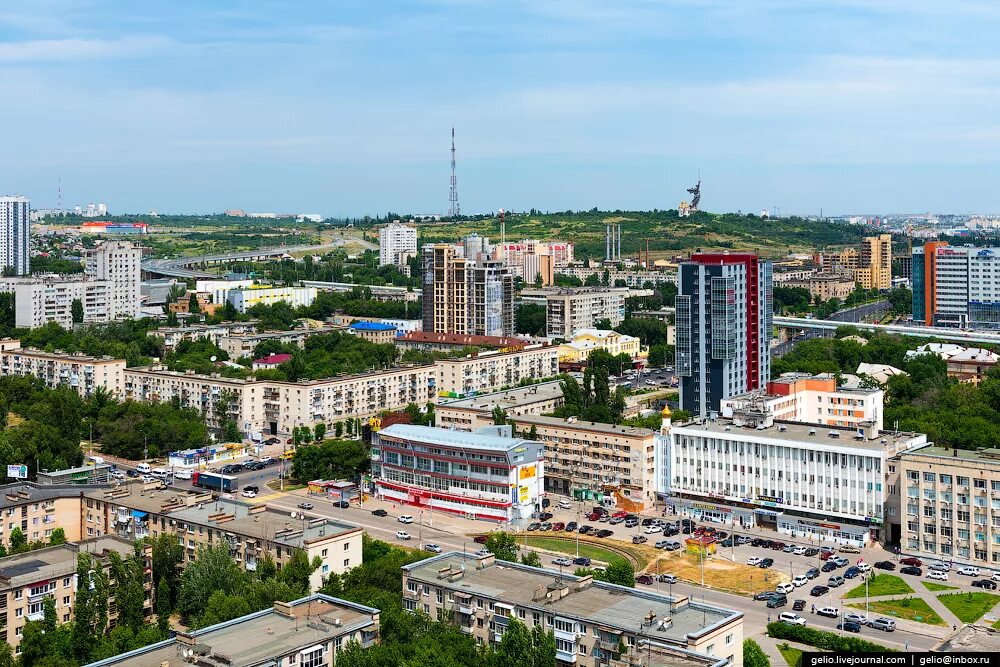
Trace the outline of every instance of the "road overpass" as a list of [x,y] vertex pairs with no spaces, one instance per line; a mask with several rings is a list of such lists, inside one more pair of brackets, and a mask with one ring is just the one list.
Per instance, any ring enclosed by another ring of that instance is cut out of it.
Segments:
[[307,252],[322,252],[332,250],[349,243],[356,243],[370,250],[377,250],[378,246],[362,239],[350,238],[319,245],[282,246],[241,252],[163,259],[149,259],[142,262],[142,269],[148,274],[158,276],[187,279],[205,279],[218,278],[216,274],[205,271],[201,267],[217,264],[227,264],[236,262],[268,260],[294,253]]
[[796,317],[787,317],[775,316],[772,321],[776,327],[820,331],[833,331],[842,326],[852,326],[861,330],[959,342],[974,343],[989,343],[1000,344],[1000,332],[974,331],[940,327],[930,327],[914,325],[876,324],[861,322],[851,322],[824,320]]

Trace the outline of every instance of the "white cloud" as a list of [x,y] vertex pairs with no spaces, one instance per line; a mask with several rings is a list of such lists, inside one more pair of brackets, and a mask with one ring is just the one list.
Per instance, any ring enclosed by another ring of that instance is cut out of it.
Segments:
[[0,43],[0,63],[31,63],[58,62],[127,57],[151,54],[164,48],[171,43],[167,38],[153,35],[146,37],[128,37],[116,40],[75,38],[25,41]]

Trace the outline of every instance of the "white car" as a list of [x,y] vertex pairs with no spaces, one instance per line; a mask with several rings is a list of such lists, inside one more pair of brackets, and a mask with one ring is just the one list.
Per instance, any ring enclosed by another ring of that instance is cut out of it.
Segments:
[[436,544],[431,543],[424,545],[424,550],[429,551],[435,553],[442,553],[443,551],[442,547]]
[[571,559],[563,557],[559,557],[552,560],[553,565],[565,567],[572,566],[573,563]]
[[488,549],[483,548],[485,549],[481,549],[478,551],[474,554],[478,557],[482,557],[492,555],[492,552]]
[[863,561],[856,564],[856,566],[860,572],[865,573],[871,570],[871,565],[868,563]]
[[796,555],[804,555],[807,549],[805,546],[798,546],[794,548],[792,553]]
[[755,556],[747,557],[746,564],[752,566],[758,566],[762,559],[762,558]]
[[794,591],[795,587],[792,583],[784,582],[776,585],[776,591],[786,595]]
[[192,472],[189,470],[179,470],[174,472],[175,479],[182,480],[188,480],[192,479]]
[[113,470],[110,474],[110,478],[117,480],[122,480],[126,478],[126,475],[122,471],[118,470]]
[[929,570],[926,575],[925,575],[927,579],[932,579],[942,581],[948,581],[948,574],[945,572],[937,570]]
[[994,581],[1000,581],[1000,572],[994,572],[990,578]]
[[843,620],[846,622],[854,622],[862,625],[866,625],[868,621],[867,615],[850,612],[844,614]]
[[827,617],[832,618],[838,618],[840,614],[839,609],[834,607],[825,606],[817,608],[815,613],[818,615]]
[[248,489],[244,489],[241,494],[243,497],[250,498],[254,498],[258,495],[255,491]]
[[958,569],[957,574],[969,576],[979,576],[980,572],[979,568],[970,566],[966,566]]
[[795,587],[799,587],[803,586],[807,584],[809,580],[807,576],[803,575],[798,575],[793,578],[792,583]]
[[399,539],[404,540],[410,540],[411,536],[407,532],[403,531],[397,531],[395,536]]
[[806,624],[806,620],[795,613],[789,612],[783,612],[779,614],[778,619],[781,622],[794,625],[805,626]]
[[646,527],[644,532],[647,534],[651,534],[658,533],[662,531],[662,526],[653,524]]
[[951,566],[950,563],[942,562],[936,562],[930,565],[930,569],[933,570],[947,572],[951,570]]
[[406,524],[412,524],[414,520],[411,515],[400,515],[397,520],[398,522]]
[[558,507],[561,509],[568,510],[572,508],[571,503],[568,501],[564,500],[560,500],[558,503]]

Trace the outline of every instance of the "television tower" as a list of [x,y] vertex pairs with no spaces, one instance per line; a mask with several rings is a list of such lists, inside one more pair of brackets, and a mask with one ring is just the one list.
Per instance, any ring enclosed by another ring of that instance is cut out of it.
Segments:
[[451,133],[452,140],[451,145],[451,175],[449,199],[449,217],[456,217],[460,216],[460,208],[458,200],[455,151],[455,131],[453,126]]

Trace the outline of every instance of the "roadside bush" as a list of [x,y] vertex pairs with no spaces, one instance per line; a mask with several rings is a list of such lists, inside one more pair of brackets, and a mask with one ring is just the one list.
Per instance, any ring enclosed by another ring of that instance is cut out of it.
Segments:
[[789,640],[813,646],[819,649],[838,652],[897,652],[896,650],[856,637],[840,636],[834,633],[780,622],[772,622],[767,625],[768,634],[773,638]]

